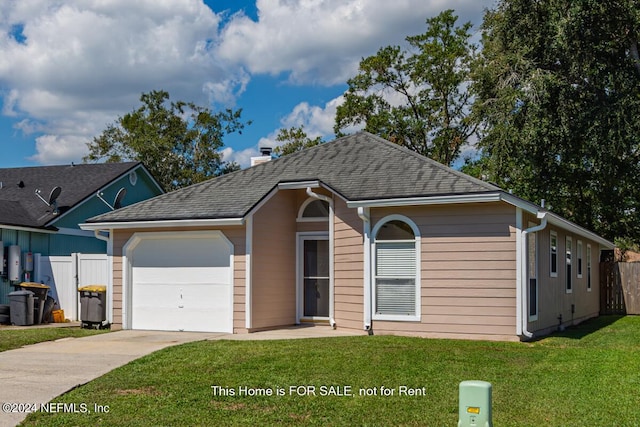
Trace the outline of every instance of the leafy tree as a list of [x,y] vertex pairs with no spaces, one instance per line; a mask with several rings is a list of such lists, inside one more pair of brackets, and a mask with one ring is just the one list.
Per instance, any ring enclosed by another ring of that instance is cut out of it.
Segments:
[[457,27],[457,17],[452,10],[446,10],[436,17],[426,20],[427,31],[423,34],[406,38],[410,49],[405,50],[398,46],[383,47],[373,56],[363,59],[360,63],[358,75],[348,80],[348,89],[344,95],[345,101],[337,110],[334,130],[338,135],[349,126],[363,124],[365,129],[449,166],[458,156],[461,148],[474,133],[476,128],[470,116],[471,97],[465,86],[468,82],[470,69],[475,53],[475,48],[470,42],[470,22]]
[[545,1],[503,0],[485,15],[482,56],[479,67],[474,71],[475,110],[484,120],[481,138],[483,172],[493,181],[532,201],[547,200],[556,212],[613,240],[615,236],[640,239],[640,187],[636,184],[640,171],[640,61],[638,55],[640,11],[635,0],[606,1],[594,0],[573,1],[569,0]]
[[311,147],[318,145],[324,142],[320,136],[313,139],[309,138],[304,130],[304,126],[292,127],[288,129],[280,129],[276,137],[276,141],[284,143],[283,145],[279,146],[274,149],[274,154],[279,157],[287,155]]
[[89,154],[82,160],[86,162],[93,161],[119,162],[124,161],[142,161],[166,190],[172,190],[205,180],[211,177],[239,169],[238,164],[224,162],[219,151],[223,146],[223,138],[228,134],[241,131],[246,124],[240,121],[241,110],[233,111],[229,109],[221,112],[213,113],[209,109],[181,101],[169,103],[169,94],[165,91],[152,91],[141,95],[140,100],[143,105],[137,109],[119,118],[89,144]]

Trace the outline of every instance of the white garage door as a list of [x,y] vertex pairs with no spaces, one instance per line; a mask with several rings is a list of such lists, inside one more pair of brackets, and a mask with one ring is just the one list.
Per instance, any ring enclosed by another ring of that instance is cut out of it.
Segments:
[[232,245],[219,233],[186,234],[182,233],[141,233],[135,246],[128,254],[131,265],[131,329],[219,332],[232,332],[233,287],[232,282]]

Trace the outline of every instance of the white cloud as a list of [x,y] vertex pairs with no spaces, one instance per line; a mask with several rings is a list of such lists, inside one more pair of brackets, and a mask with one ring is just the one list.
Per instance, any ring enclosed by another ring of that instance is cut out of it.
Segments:
[[253,147],[245,149],[240,151],[236,151],[230,147],[226,147],[221,151],[223,160],[229,162],[235,162],[239,164],[243,169],[249,167],[251,163],[251,157],[257,157],[261,155],[257,148]]
[[401,44],[406,36],[424,32],[426,19],[448,8],[456,9],[462,23],[471,20],[477,23],[481,21],[482,9],[490,0],[475,1],[463,0],[435,1],[413,0],[257,0],[258,22],[241,13],[234,15],[221,33],[222,44],[217,48],[221,57],[248,68],[251,73],[290,73],[289,77],[292,82],[331,84],[343,83],[353,75],[361,58],[375,53],[380,47],[392,44]]
[[48,164],[58,164],[67,163],[69,159],[81,159],[86,151],[85,138],[81,136],[67,135],[62,136],[58,135],[44,135],[36,138],[36,145],[37,153],[29,159],[39,163]]
[[323,107],[317,106],[313,106],[306,102],[302,102],[295,106],[290,114],[282,119],[281,122],[284,128],[304,126],[306,134],[312,137],[321,136],[325,137],[333,135],[333,128],[335,120],[336,108],[343,103],[343,97],[339,96],[326,103]]
[[[423,33],[426,19],[446,8],[454,8],[464,21],[472,19],[479,23],[481,8],[494,0],[395,0],[257,0],[258,20],[254,21],[241,13],[231,16],[213,11],[200,0],[30,0],[26,1],[0,1],[0,78],[1,114],[16,120],[13,128],[27,135],[37,135],[33,160],[45,164],[78,161],[86,154],[86,143],[115,119],[138,105],[140,93],[158,89],[168,90],[174,100],[194,101],[198,104],[215,103],[231,107],[248,88],[251,77],[257,74],[283,75],[291,82],[302,84],[342,84],[354,73],[361,58],[373,54],[381,46],[401,43],[406,35]],[[333,118],[339,97],[321,107],[308,102],[299,103],[282,122],[283,127],[303,125],[310,136],[332,137]],[[229,151],[228,156],[242,164],[258,151],[252,148],[236,152]],[[275,138],[276,130],[265,139]],[[220,4],[211,0],[213,8]]]
[[[158,89],[168,90],[174,100],[193,101],[197,103],[218,102],[225,105],[233,105],[236,96],[246,88],[249,76],[237,67],[229,68],[215,57],[211,46],[217,42],[220,18],[200,0],[176,0],[168,1],[146,0],[115,0],[106,2],[101,0],[66,0],[54,2],[44,1],[3,2],[0,11],[0,88],[4,88],[2,112],[5,116],[25,118],[14,127],[19,130],[34,129],[32,124],[37,121],[45,132],[36,142],[37,154],[31,158],[42,163],[79,160],[86,151],[85,143],[119,115],[137,106],[140,93]],[[85,121],[97,125],[91,131]],[[56,144],[61,148],[54,154]]]

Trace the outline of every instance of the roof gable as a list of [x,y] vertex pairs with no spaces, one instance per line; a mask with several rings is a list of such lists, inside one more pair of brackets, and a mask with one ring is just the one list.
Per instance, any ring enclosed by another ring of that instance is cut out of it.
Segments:
[[360,132],[246,169],[225,175],[197,184],[112,212],[92,218],[88,222],[153,221],[168,220],[242,218],[279,183],[306,181],[320,181],[348,201],[390,199],[480,193],[500,191],[499,188],[461,173],[414,152],[366,132]]
[[[40,228],[45,228],[51,225],[65,213],[115,180],[137,167],[139,162],[120,163],[87,164],[14,168],[0,169],[0,224],[4,225]],[[54,208],[46,205],[36,194],[37,189],[46,201],[54,187],[61,187],[61,192],[57,200],[58,213],[54,214]]]

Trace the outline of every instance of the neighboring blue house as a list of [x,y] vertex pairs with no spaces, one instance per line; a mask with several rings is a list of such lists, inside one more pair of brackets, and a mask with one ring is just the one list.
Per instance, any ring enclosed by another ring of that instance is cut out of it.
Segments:
[[[36,281],[49,284],[59,280],[48,266],[40,261],[55,257],[68,257],[74,254],[102,254],[106,256],[107,250],[106,239],[97,238],[94,233],[81,230],[78,225],[88,218],[162,194],[163,190],[141,162],[129,162],[14,168],[0,169],[0,253],[4,258],[0,276],[0,303],[8,304],[7,295],[15,289],[13,285],[26,281]],[[64,278],[66,282],[72,281],[77,274],[77,270]],[[20,266],[13,265],[10,269],[10,259],[14,262],[19,252]],[[75,307],[74,301],[68,301],[68,307]],[[70,288],[78,284],[64,284]]]

